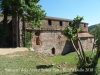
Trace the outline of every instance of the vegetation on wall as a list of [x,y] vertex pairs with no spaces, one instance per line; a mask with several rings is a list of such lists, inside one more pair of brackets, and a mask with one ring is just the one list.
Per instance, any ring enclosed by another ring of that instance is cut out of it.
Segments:
[[25,38],[24,43],[25,41],[25,47],[29,48],[31,44],[30,42],[32,38],[32,36],[31,32],[25,31]]

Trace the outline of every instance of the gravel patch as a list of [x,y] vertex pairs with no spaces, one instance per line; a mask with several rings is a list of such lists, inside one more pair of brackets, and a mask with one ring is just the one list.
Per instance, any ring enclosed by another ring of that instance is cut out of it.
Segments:
[[29,49],[28,48],[20,47],[21,48],[18,47],[16,48],[0,48],[0,55],[4,55],[14,53],[20,51],[29,51]]

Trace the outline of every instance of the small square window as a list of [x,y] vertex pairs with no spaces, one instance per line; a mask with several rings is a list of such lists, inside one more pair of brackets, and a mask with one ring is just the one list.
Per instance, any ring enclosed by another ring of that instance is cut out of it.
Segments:
[[51,20],[48,20],[48,24],[51,25],[52,25],[52,24]]
[[59,21],[60,26],[64,25],[62,23],[62,21]]
[[69,26],[73,23],[69,22]]
[[40,31],[36,31],[35,34],[36,36],[40,36]]

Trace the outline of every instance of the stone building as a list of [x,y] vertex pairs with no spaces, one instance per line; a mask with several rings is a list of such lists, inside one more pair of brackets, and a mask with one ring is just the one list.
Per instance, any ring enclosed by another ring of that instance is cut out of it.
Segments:
[[[29,27],[26,27],[26,30],[31,31],[32,31],[33,35],[33,37],[31,41],[32,47],[35,51],[36,49],[36,52],[47,54],[56,54],[54,55],[59,54],[64,54],[68,53],[72,51],[74,51],[74,49],[71,43],[67,41],[67,39],[63,34],[62,32],[66,26],[71,24],[73,21],[73,20],[61,18],[51,17],[46,16],[48,17],[46,17],[43,19],[42,20],[42,24],[41,28],[38,28],[34,27],[34,29],[30,29]],[[94,41],[93,36],[88,33],[88,23],[81,22],[79,27],[82,29],[80,33],[78,35],[80,38],[81,39],[84,50],[91,50],[92,48],[93,43]],[[76,44],[77,46],[77,41]]]
[[[31,48],[35,50],[36,52],[50,55],[53,54],[57,55],[58,54],[64,54],[68,53],[72,51],[74,51],[73,47],[71,43],[67,41],[67,39],[63,34],[62,32],[66,26],[71,24],[73,21],[73,20],[61,18],[53,17],[46,16],[48,17],[46,17],[41,20],[42,22],[42,24],[40,28],[35,27],[35,25],[32,29],[27,22],[22,22],[22,20],[17,17],[13,19],[10,18],[8,22],[7,36],[6,38],[8,45],[8,47],[21,47],[25,46],[25,31],[26,31],[32,34],[32,39],[30,40]],[[88,23],[82,22],[81,22],[79,26],[82,30],[81,31],[78,35],[80,38],[81,39],[84,50],[88,50],[92,49],[93,41],[93,36],[88,33]],[[76,42],[76,47],[77,45],[77,40]],[[19,23],[18,20],[18,18],[19,19]]]

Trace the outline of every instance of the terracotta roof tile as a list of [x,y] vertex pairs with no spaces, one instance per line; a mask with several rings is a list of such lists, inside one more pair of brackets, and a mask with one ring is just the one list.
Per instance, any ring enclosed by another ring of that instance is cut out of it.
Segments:
[[78,37],[94,37],[94,36],[88,33],[78,33]]

